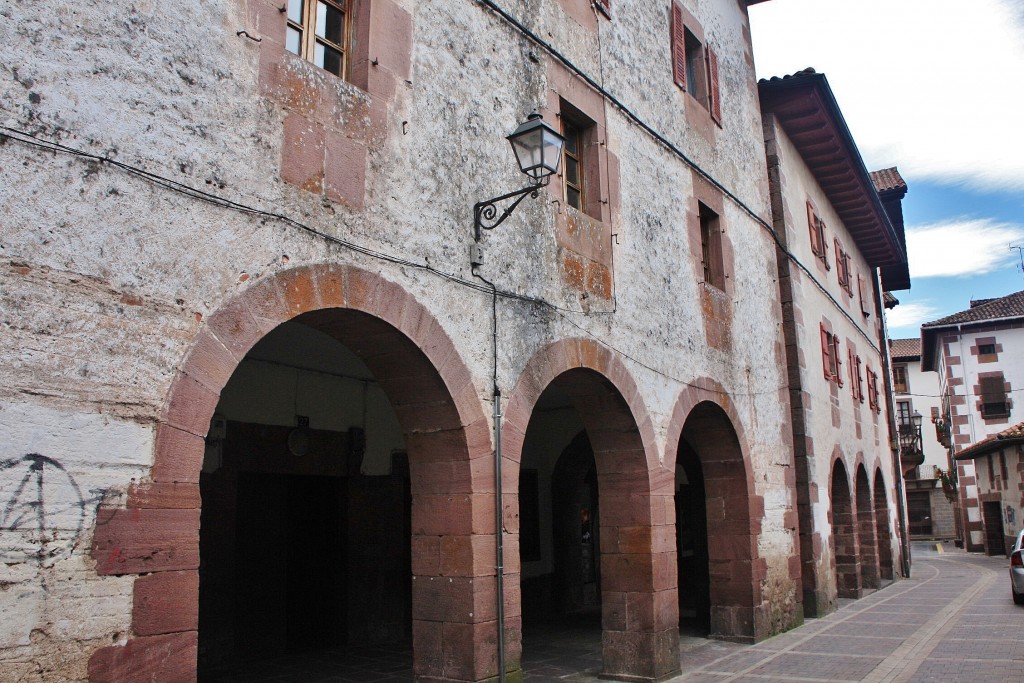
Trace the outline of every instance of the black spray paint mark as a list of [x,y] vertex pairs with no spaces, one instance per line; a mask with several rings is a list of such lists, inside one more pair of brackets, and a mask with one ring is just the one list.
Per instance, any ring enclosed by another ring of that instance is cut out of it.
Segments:
[[[74,548],[84,528],[87,504],[76,481],[59,461],[33,452],[20,458],[0,461],[0,491],[7,492],[0,518],[0,531],[16,532],[29,535],[38,546],[35,556],[41,560],[55,557]],[[11,555],[13,548],[0,546],[0,554]]]

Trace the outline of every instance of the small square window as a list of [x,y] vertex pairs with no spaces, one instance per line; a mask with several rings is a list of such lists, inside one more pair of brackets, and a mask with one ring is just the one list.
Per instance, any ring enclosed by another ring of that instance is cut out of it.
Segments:
[[996,355],[996,344],[982,344],[978,346],[978,351],[979,355]]

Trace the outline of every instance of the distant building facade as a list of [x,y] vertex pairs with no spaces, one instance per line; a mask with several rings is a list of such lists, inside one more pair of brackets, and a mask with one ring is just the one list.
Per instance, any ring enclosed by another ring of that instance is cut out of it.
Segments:
[[983,509],[979,491],[978,476],[973,460],[957,458],[959,451],[990,436],[995,436],[1020,420],[1022,406],[1016,397],[1024,385],[1024,291],[997,298],[973,301],[970,308],[922,326],[922,371],[937,372],[941,399],[941,418],[948,429],[957,465],[960,504],[965,544],[970,551],[981,551],[985,548]]
[[[890,347],[896,415],[901,441],[916,442],[912,448],[920,448],[921,462],[917,464],[903,460],[907,506],[908,526],[911,537],[952,539],[956,537],[956,507],[943,490],[941,477],[937,475],[936,468],[945,471],[950,469],[948,432],[942,419],[942,403],[937,373],[921,371],[921,342],[919,338],[891,339]],[[915,416],[920,416],[920,427],[915,422]]]
[[957,462],[972,463],[976,474],[978,497],[982,515],[984,553],[990,555],[1007,555],[1013,546],[1017,534],[1024,525],[1021,518],[1024,513],[1024,421],[990,436],[959,451],[956,456]]

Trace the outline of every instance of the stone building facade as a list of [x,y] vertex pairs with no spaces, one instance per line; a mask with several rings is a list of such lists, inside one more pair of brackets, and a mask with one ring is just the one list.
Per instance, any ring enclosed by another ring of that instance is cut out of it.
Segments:
[[[957,538],[956,507],[944,491],[936,469],[947,471],[951,468],[947,434],[942,416],[942,402],[937,373],[921,371],[921,338],[890,339],[897,423],[901,430],[909,430],[920,438],[921,463],[917,465],[907,459],[901,459],[905,477],[907,503],[908,531],[912,537],[951,539]],[[913,424],[914,413],[920,413],[922,425],[919,432]]]
[[986,548],[984,506],[980,500],[975,460],[958,458],[960,451],[989,437],[999,434],[1019,421],[1020,409],[1015,403],[1015,389],[1024,379],[1024,364],[1020,351],[1024,346],[1024,292],[1017,292],[1001,297],[973,301],[970,308],[921,326],[922,348],[921,367],[924,372],[937,372],[941,399],[941,418],[947,427],[957,470],[961,522],[965,546],[972,551],[982,551]]
[[955,455],[958,461],[972,461],[976,472],[978,497],[981,508],[984,537],[984,552],[989,555],[1009,555],[1021,528],[1024,511],[1024,430],[1024,423],[1018,423],[961,450]]
[[[754,641],[792,627],[803,618],[801,535],[776,242],[745,2],[595,3],[578,0],[341,0],[108,4],[5,3],[0,10],[0,191],[5,209],[0,219],[0,412],[3,512],[0,668],[23,680],[189,680],[254,657],[369,643],[412,648],[412,675],[421,680],[477,681],[521,674],[524,634],[536,621],[598,609],[606,676],[651,681],[678,670],[681,622],[719,638]],[[561,174],[496,229],[474,238],[473,204],[524,185],[503,138],[535,109],[574,143]],[[850,450],[848,468],[880,466],[874,452]],[[859,439],[877,442],[878,414],[865,416]],[[828,535],[822,513],[814,512],[814,534]]]
[[891,450],[891,402],[888,389],[888,350],[881,305],[884,282],[879,274],[883,266],[905,274],[907,260],[901,242],[849,132],[825,76],[808,69],[788,77],[759,81],[774,222],[779,239],[779,277],[790,387],[800,555],[804,610],[809,617],[833,611],[838,597],[860,597],[864,589],[877,587],[897,574],[901,561],[894,501],[902,497],[901,478]]

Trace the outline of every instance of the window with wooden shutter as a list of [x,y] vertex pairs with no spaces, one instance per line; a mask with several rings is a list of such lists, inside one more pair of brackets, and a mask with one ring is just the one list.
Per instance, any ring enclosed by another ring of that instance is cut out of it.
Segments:
[[861,312],[865,317],[870,316],[870,307],[868,304],[868,298],[866,293],[867,289],[866,286],[866,280],[858,273],[857,278],[858,294],[859,296]]
[[858,383],[857,370],[852,349],[848,343],[848,359],[852,398],[856,401],[859,397],[858,393],[859,389]]
[[820,255],[820,243],[821,241],[818,220],[813,205],[808,201],[806,206],[807,212],[810,240],[812,253],[816,255]]
[[706,46],[705,51],[705,55],[707,66],[708,94],[709,111],[713,120],[720,126],[722,118],[721,112],[720,89],[720,85],[717,54],[710,46]]
[[861,370],[861,360],[858,354],[854,359],[857,390],[857,396],[859,401],[862,403],[865,401]]
[[986,418],[1005,417],[1009,415],[1009,410],[1005,388],[1005,381],[1001,372],[998,376],[980,377],[981,405],[982,416]]
[[841,369],[842,361],[841,363],[840,341],[838,335],[833,335],[832,339],[833,347],[833,356],[835,365],[834,372],[834,380],[840,388],[843,386],[843,381]]
[[824,324],[820,324],[821,344],[823,367],[824,378],[831,381],[834,365],[832,359],[832,343],[831,334],[825,329]]
[[686,54],[685,27],[682,7],[674,2],[671,8],[671,42],[673,75],[676,85],[682,89],[687,91]]

